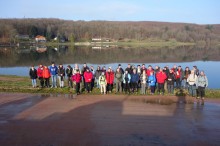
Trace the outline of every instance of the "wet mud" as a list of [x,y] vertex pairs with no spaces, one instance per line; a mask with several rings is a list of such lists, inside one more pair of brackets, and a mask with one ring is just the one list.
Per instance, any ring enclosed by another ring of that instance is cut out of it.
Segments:
[[[178,145],[182,146],[191,145],[199,146],[212,145],[219,145],[220,141],[220,104],[219,100],[214,100],[206,101],[204,106],[196,103],[188,104],[183,101],[178,102],[168,105],[153,104],[144,102],[140,102],[137,98],[148,98],[143,96],[134,97],[126,95],[121,95],[117,96],[113,95],[78,95],[44,95],[13,93],[0,93],[0,145],[5,146],[93,146],[126,146],[167,145]],[[178,97],[172,97],[173,99],[178,100]],[[150,98],[159,98],[155,96]]]

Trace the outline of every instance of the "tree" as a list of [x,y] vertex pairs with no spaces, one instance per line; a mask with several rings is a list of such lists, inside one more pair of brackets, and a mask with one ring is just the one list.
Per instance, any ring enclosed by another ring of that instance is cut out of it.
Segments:
[[31,26],[30,30],[29,31],[29,36],[33,38],[34,37],[38,35],[38,28],[35,26]]
[[69,39],[72,45],[74,42],[74,34],[72,32],[69,37]]

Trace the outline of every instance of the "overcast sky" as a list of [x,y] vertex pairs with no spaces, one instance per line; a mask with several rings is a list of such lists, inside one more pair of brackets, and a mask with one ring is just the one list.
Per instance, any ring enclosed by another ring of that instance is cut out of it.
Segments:
[[200,24],[220,24],[220,0],[111,0],[109,1],[101,0],[39,0],[0,0],[0,18],[56,18],[68,20],[83,20],[87,21],[94,20],[122,21],[152,21],[175,22],[195,23]]

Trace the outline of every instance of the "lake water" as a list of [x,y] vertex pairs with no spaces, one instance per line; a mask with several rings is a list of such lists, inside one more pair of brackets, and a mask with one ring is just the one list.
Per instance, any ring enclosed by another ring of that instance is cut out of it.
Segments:
[[191,47],[187,47],[167,48],[168,47],[160,48],[143,48],[141,47],[137,48],[127,47],[105,46],[92,48],[92,47],[61,46],[45,47],[43,46],[33,47],[24,46],[19,48],[0,48],[0,75],[11,75],[28,76],[29,69],[31,65],[36,66],[41,63],[45,65],[50,65],[53,60],[57,64],[64,64],[65,68],[69,63],[72,67],[76,63],[78,63],[81,69],[82,64],[86,62],[89,66],[93,65],[96,69],[98,65],[102,66],[111,67],[115,70],[119,63],[121,64],[123,68],[126,68],[128,63],[136,66],[145,63],[145,66],[152,65],[153,67],[157,65],[161,67],[167,66],[167,65],[171,68],[174,64],[181,65],[184,70],[187,65],[191,69],[195,64],[200,70],[204,70],[208,78],[209,82],[209,88],[220,88],[220,84],[219,83],[220,79],[218,78],[220,70],[219,66],[220,64],[220,47],[210,48]]

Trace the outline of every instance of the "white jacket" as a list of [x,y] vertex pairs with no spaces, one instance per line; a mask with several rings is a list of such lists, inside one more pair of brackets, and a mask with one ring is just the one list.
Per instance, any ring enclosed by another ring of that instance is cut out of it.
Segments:
[[193,85],[196,84],[197,77],[198,76],[194,74],[190,74],[187,79],[187,83],[188,81],[189,85]]

